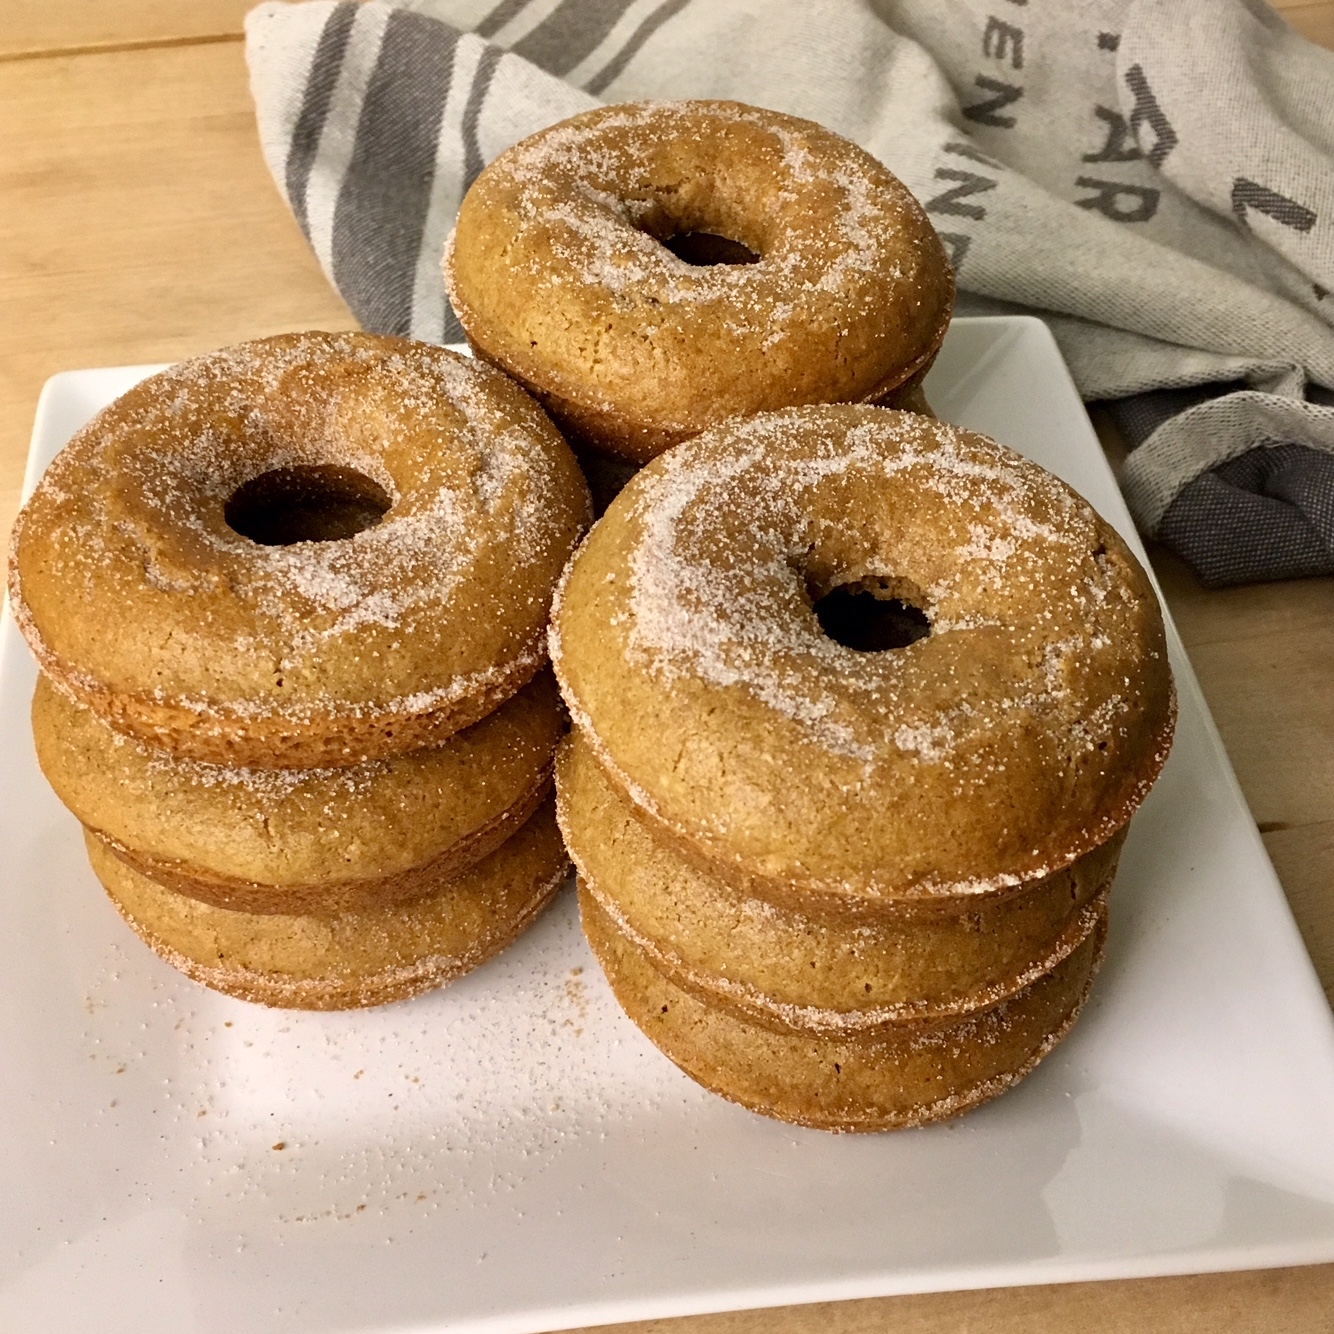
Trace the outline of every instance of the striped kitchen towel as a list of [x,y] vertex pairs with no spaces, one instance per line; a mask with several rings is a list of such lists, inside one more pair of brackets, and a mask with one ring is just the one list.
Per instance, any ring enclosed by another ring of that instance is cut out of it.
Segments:
[[730,97],[815,119],[861,143],[900,176],[923,202],[952,254],[966,312],[1030,310],[1048,320],[1086,400],[1110,400],[1134,446],[1120,479],[1142,531],[1173,544],[1210,584],[1334,572],[1334,396],[1334,231],[1334,56],[1304,41],[1258,0],[793,0],[307,0],[307,4],[264,3],[247,17],[247,50],[264,156],[326,272],[366,328],[449,342],[461,336],[440,282],[440,254],[463,193],[484,163],[522,136],[600,102],[656,97]]

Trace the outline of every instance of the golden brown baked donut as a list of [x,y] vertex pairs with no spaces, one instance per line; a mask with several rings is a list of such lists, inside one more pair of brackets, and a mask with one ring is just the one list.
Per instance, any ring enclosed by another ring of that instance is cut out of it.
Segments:
[[565,722],[549,672],[543,672],[496,711],[434,748],[345,768],[306,770],[247,769],[179,759],[113,730],[42,677],[33,700],[33,729],[39,763],[61,801],[125,861],[164,885],[218,907],[250,912],[326,916],[404,901],[430,891],[495,849],[531,815],[549,788],[551,754]]
[[[908,413],[848,405],[798,408],[722,425],[653,461],[618,496],[569,564],[552,618],[552,660],[573,720],[614,782],[683,854],[749,892],[796,909],[844,898],[867,906],[1000,893],[1064,869],[1122,829],[1158,774],[1169,746],[1176,707],[1160,611],[1146,576],[1120,537],[1072,489],[1021,456],[983,437]],[[898,647],[876,652],[875,632],[908,628]]]
[[568,865],[549,801],[501,847],[457,877],[440,880],[431,893],[410,902],[348,912],[335,917],[253,914],[224,910],[176,893],[133,869],[92,833],[85,835],[92,867],[126,922],[158,954],[193,980],[242,999],[278,1007],[330,1010],[379,1005],[411,997],[463,975],[503,949],[530,924],[563,882]]
[[849,1037],[920,1020],[956,1017],[986,1009],[1023,990],[1079,948],[1101,918],[1123,837],[1115,838],[1049,878],[1004,897],[901,904],[893,913],[860,914],[845,904],[799,914],[738,892],[680,856],[635,815],[632,805],[616,793],[578,733],[563,742],[557,758],[558,818],[583,889],[616,928],[659,972],[709,1005],[727,1009],[748,1022],[780,1032]]
[[437,347],[374,335],[305,333],[260,340],[185,362],[135,387],[81,430],[54,461],[17,522],[10,571],[11,606],[43,670],[112,725],[183,757],[214,763],[293,768],[344,765],[437,744],[507,699],[540,669],[549,592],[589,516],[588,494],[569,449],[533,401],[498,372]]
[[617,105],[591,110],[538,133],[505,151],[480,174],[463,201],[444,267],[451,302],[477,354],[505,369],[536,395],[571,441],[640,462],[724,419],[794,404],[895,399],[915,391],[943,340],[953,306],[953,277],[938,236],[908,189],[864,150],[812,122],[734,102],[704,100]]
[[663,976],[628,938],[624,937],[583,887],[580,902],[585,933],[625,1012],[666,1056],[703,1086],[756,1112],[800,1125],[835,1131],[873,1131],[912,1127],[955,1116],[1001,1093],[1029,1072],[1067,1033],[1077,1017],[1102,956],[1105,927],[1102,921],[1074,952],[1020,992],[990,1009],[939,1023],[898,1025],[861,1035],[836,1038],[775,1031],[744,1020],[729,1009],[706,1003]]

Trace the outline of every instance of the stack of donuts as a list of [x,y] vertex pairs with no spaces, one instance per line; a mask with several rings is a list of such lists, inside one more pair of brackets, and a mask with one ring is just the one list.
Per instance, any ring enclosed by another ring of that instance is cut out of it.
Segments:
[[600,108],[539,133],[499,156],[468,192],[444,263],[447,288],[474,351],[528,387],[573,443],[605,513],[568,568],[552,615],[552,661],[576,728],[557,758],[558,816],[579,873],[584,930],[625,1011],[669,1057],[703,1085],[768,1116],[834,1130],[881,1130],[949,1117],[994,1095],[1030,1070],[1073,1023],[1102,953],[1107,894],[1128,820],[1164,762],[1175,712],[1160,615],[1143,573],[1116,534],[1064,485],[997,444],[935,423],[920,388],[949,324],[954,280],[936,234],[906,188],[859,148],[811,123],[729,102],[680,102]]
[[1161,618],[1143,572],[1115,532],[1059,480],[994,442],[921,416],[853,405],[768,413],[714,429],[656,459],[622,490],[569,565],[552,616],[552,660],[576,728],[557,761],[559,819],[580,876],[584,929],[624,1009],[653,1042],[698,1082],[750,1108],[794,1123],[836,1130],[894,1129],[951,1116],[997,1094],[1033,1067],[1073,1023],[1102,953],[1108,891],[1127,823],[1165,761],[1175,714]]
[[[11,604],[43,671],[32,714],[42,769],[85,828],[94,869],[132,928],[190,977],[253,1001],[316,1008],[378,1004],[439,984],[499,950],[541,910],[574,856],[585,932],[628,1016],[682,1069],[708,1087],[765,1115],[832,1130],[892,1129],[948,1117],[995,1095],[1031,1069],[1073,1024],[1103,952],[1108,890],[1128,823],[1166,759],[1176,710],[1160,612],[1145,575],[1116,533],[1063,483],[996,443],[934,421],[920,389],[950,322],[954,279],[937,236],[909,191],[867,153],[815,124],[734,103],[697,101],[598,108],[501,153],[466,195],[444,265],[448,294],[479,360],[373,335],[296,335],[233,348],[154,377],[101,414],[59,456],[19,520],[10,575]],[[572,557],[592,510],[576,452],[605,514]]]
[[121,914],[151,947],[191,977],[224,992],[272,1005],[328,1009],[380,1004],[431,988],[477,965],[522,932],[558,887],[568,866],[552,813],[550,768],[564,718],[545,658],[545,616],[556,578],[590,517],[588,493],[569,449],[531,399],[498,372],[438,348],[370,335],[299,334],[257,341],[182,364],[141,384],[85,426],[53,463],[19,519],[10,569],[11,606],[42,670],[32,712],[39,761],[56,792],[84,825],[92,865]]

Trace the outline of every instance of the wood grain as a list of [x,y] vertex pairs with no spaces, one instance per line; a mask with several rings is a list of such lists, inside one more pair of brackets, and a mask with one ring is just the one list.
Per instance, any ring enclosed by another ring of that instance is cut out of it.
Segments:
[[256,0],[4,0],[0,37],[0,58],[31,57],[51,52],[102,46],[131,46],[149,44],[177,44],[202,38],[226,36],[239,41],[244,15]]
[[603,1327],[604,1334],[970,1334],[1170,1334],[1330,1334],[1334,1268],[1321,1266],[1215,1275],[928,1294],[840,1303],[827,1303]]
[[[92,47],[182,43],[203,38],[240,37],[244,15],[258,0],[4,0],[3,22],[0,26],[0,58],[26,58],[60,51],[83,50]],[[1309,39],[1334,48],[1334,0],[1273,0],[1272,6]]]
[[212,44],[0,63],[0,196],[0,306],[7,314],[0,340],[0,532],[7,533],[17,510],[18,491],[38,390],[49,375],[68,368],[172,360],[250,337],[306,327],[354,328],[351,315],[324,277],[261,161],[241,46]]
[[1298,0],[1280,0],[1273,6],[1280,11],[1288,22],[1310,40],[1328,48],[1334,47],[1334,3],[1324,0],[1319,3],[1302,3]]

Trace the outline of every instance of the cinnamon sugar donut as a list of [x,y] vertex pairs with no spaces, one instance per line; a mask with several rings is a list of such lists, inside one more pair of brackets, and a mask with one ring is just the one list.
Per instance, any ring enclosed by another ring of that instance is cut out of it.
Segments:
[[938,236],[908,189],[864,150],[812,122],[732,101],[679,101],[598,107],[540,132],[504,152],[481,173],[464,199],[444,264],[449,297],[476,353],[507,371],[539,398],[572,443],[640,462],[722,420],[796,403],[916,401],[920,382],[940,346],[953,307],[953,277]]
[[303,333],[256,341],[182,363],[132,389],[79,432],[53,463],[17,521],[10,570],[10,605],[44,672],[113,726],[186,758],[210,763],[293,768],[345,765],[436,744],[496,708],[540,669],[549,594],[589,515],[588,493],[569,449],[531,399],[496,371],[437,347],[365,334]]
[[707,1004],[663,975],[614,924],[589,894],[581,888],[580,903],[585,933],[622,1007],[649,1039],[671,1060],[702,1086],[754,1111],[792,1123],[832,1131],[873,1131],[906,1128],[953,1117],[1002,1093],[1034,1068],[1073,1026],[1103,955],[1104,920],[1062,962],[998,1005],[956,1020],[903,1025],[837,1038],[762,1027],[725,1008]]
[[779,1032],[847,1038],[908,1023],[962,1016],[985,1010],[1024,990],[1078,949],[1105,915],[1105,902],[1123,839],[1119,835],[1062,871],[1016,893],[990,899],[902,904],[891,916],[838,910],[795,912],[738,892],[680,856],[636,816],[632,805],[616,793],[579,733],[563,742],[557,759],[559,820],[583,890],[620,934],[667,979],[710,1006],[729,1010],[742,1020]]
[[450,982],[494,956],[526,929],[559,888],[569,867],[548,801],[505,844],[457,877],[439,879],[429,893],[408,903],[366,908],[331,917],[243,913],[224,910],[178,894],[133,869],[92,833],[85,834],[92,868],[126,922],[156,953],[195,981],[241,999],[277,1007],[326,1010],[373,1006],[404,999]]
[[[1120,537],[1071,489],[1033,463],[981,436],[907,413],[849,405],[792,409],[723,425],[657,458],[623,490],[569,564],[553,615],[551,657],[574,722],[614,784],[679,852],[741,889],[798,911],[843,900],[867,910],[910,902],[998,895],[1065,869],[1123,829],[1159,772],[1169,748],[1176,707],[1160,611],[1148,579]],[[888,611],[913,629],[891,650],[856,644],[856,624],[832,638],[830,607],[865,604],[863,620]]]
[[310,770],[249,769],[178,759],[118,732],[40,678],[33,702],[33,730],[39,763],[60,800],[121,859],[165,886],[206,903],[244,912],[326,916],[386,906],[419,897],[489,854],[526,821],[550,787],[551,754],[564,724],[550,672],[543,672],[498,710],[434,748],[348,767]]

